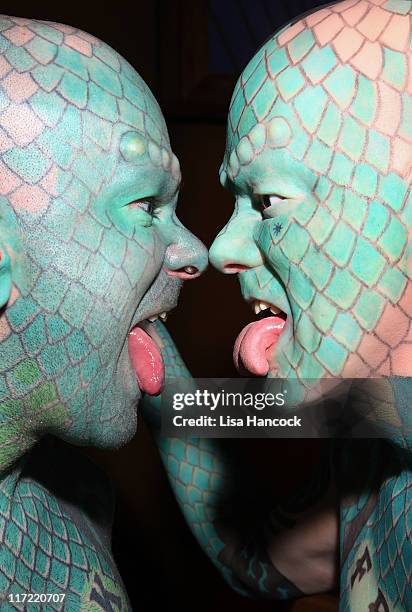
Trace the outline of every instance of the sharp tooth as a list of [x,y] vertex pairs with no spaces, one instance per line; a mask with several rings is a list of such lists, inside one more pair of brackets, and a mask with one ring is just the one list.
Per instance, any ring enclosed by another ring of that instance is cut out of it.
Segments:
[[255,314],[258,314],[260,311],[260,305],[256,300],[254,303],[254,308]]
[[163,320],[161,321],[166,321],[167,317],[167,312],[163,312],[159,314],[159,317]]
[[147,319],[151,322],[153,322],[157,320],[158,318],[157,314],[156,316],[150,317]]
[[281,312],[279,308],[275,307],[271,307],[270,309],[273,314],[277,314]]
[[260,302],[260,308],[262,311],[267,309],[268,307],[269,309],[269,304],[268,304],[264,302]]

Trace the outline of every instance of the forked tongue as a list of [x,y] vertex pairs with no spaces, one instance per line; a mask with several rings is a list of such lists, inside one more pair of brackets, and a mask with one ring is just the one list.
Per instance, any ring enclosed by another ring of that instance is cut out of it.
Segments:
[[260,376],[264,376],[268,373],[269,365],[267,355],[268,348],[273,350],[286,323],[285,319],[280,316],[270,316],[258,321],[253,322],[247,325],[240,333],[235,342],[233,356],[235,365],[239,372],[243,373],[244,368],[249,373]]
[[164,381],[164,362],[159,348],[153,339],[141,327],[137,326],[130,331],[128,338],[128,349],[131,362],[135,372],[138,384],[141,390],[151,395],[157,395],[161,392]]

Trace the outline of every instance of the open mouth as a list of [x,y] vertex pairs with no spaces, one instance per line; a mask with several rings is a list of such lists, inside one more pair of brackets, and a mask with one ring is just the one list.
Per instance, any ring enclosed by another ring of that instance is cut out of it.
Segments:
[[159,318],[164,322],[167,317],[167,311],[151,316],[135,325],[128,334],[128,351],[132,366],[134,370],[139,387],[141,391],[153,396],[160,394],[163,387],[165,375],[165,370],[163,358],[159,347],[155,340],[151,337],[150,333],[153,328],[152,323]]
[[162,391],[165,375],[165,369],[161,349],[161,341],[153,324],[158,318],[163,322],[167,319],[167,314],[177,306],[180,290],[183,284],[181,279],[172,277],[162,269],[141,300],[130,323],[128,338],[128,348],[129,356],[140,390],[151,395],[158,395]]
[[259,376],[264,376],[269,372],[269,367],[273,367],[273,352],[287,324],[287,315],[276,306],[267,302],[254,299],[251,303],[258,320],[247,325],[240,333],[235,342],[233,356],[235,366],[241,374],[251,374]]

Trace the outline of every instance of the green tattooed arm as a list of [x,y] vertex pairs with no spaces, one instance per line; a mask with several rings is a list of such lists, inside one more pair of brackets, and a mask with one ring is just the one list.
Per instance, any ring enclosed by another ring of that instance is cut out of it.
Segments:
[[[160,437],[160,398],[146,397],[142,403],[143,413],[153,432],[174,493],[190,528],[203,549],[230,585],[242,594],[257,595],[279,599],[288,599],[308,593],[327,591],[334,587],[338,535],[336,503],[329,482],[330,472],[328,459],[321,462],[322,468],[305,487],[291,498],[281,501],[275,509],[265,507],[264,499],[256,501],[256,491],[247,486],[235,453],[231,453],[225,440],[199,438],[181,439]],[[164,357],[167,377],[186,377],[190,375],[163,324],[156,323],[157,341]]]

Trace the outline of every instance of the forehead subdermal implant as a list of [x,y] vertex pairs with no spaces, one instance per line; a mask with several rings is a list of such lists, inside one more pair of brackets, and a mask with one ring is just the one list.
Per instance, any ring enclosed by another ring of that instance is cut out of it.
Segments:
[[162,158],[161,151],[160,147],[154,142],[150,141],[148,146],[148,150],[150,159],[154,165],[160,166],[162,162]]
[[265,146],[273,149],[286,147],[290,142],[292,138],[292,130],[287,120],[282,117],[274,117],[266,124],[262,123],[258,123],[250,130],[248,134],[240,139],[236,147],[232,152],[229,158],[229,169],[232,176],[236,176],[239,170],[239,166],[250,164]]
[[142,156],[146,153],[146,145],[144,140],[141,135],[134,131],[130,131],[122,135],[120,142],[120,150],[121,154],[125,160],[129,162],[134,163],[141,161]]
[[286,119],[282,117],[275,117],[268,122],[266,126],[267,138],[267,143],[269,147],[274,148],[278,148],[287,146],[290,142],[292,137],[292,131],[290,126]]
[[[239,171],[240,167],[239,159],[238,158],[236,149],[230,154],[229,161],[229,165],[228,170],[230,179],[233,180],[237,175]],[[227,176],[225,171],[222,171],[220,179],[223,186],[226,181]]]

